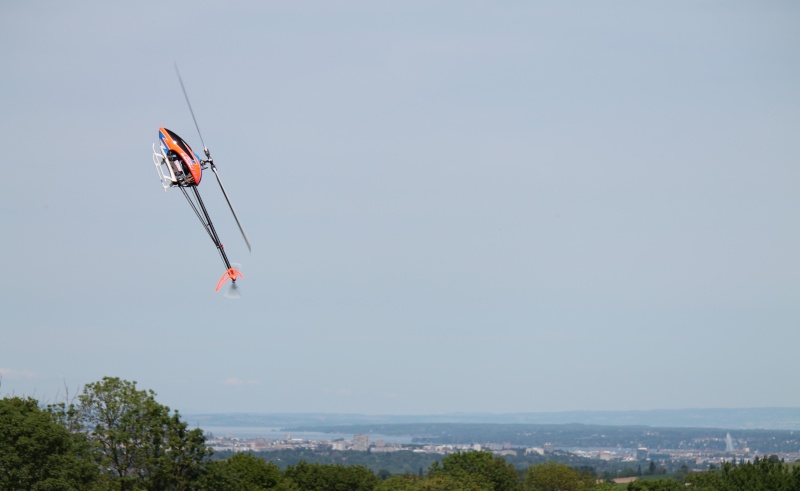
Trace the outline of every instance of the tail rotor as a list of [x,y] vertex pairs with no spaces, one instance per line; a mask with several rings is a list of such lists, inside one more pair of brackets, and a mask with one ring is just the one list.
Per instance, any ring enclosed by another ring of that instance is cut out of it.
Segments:
[[216,287],[215,291],[219,291],[222,286],[229,280],[233,283],[234,285],[237,279],[243,278],[243,274],[233,267],[231,267],[223,274],[218,283]]
[[231,299],[237,299],[241,298],[241,293],[240,295],[238,284],[233,281],[227,288],[224,294],[225,297]]

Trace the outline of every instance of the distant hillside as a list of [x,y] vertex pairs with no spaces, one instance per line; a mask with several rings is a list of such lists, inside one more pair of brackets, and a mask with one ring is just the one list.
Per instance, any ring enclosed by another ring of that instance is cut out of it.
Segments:
[[381,415],[302,413],[291,414],[283,413],[249,413],[195,414],[186,416],[187,421],[204,426],[239,426],[284,428],[291,427],[329,427],[339,425],[383,425],[420,423],[541,424],[575,424],[617,426],[648,426],[664,428],[711,428],[736,429],[800,430],[800,408],[738,408],[734,409],[685,409],[629,411],[580,411],[496,414],[480,413],[458,413],[434,415]]

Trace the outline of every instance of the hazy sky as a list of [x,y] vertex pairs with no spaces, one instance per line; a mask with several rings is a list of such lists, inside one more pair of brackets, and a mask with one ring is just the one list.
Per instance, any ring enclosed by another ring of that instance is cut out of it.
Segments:
[[[319,2],[254,0],[245,2],[5,2],[0,9],[0,151],[0,220],[3,281],[0,285],[0,394],[33,395],[50,402],[108,374],[135,381],[181,412],[340,412],[398,414],[716,407],[800,406],[796,380],[800,321],[800,3],[794,1],[548,2],[485,1]],[[163,192],[150,157],[160,125],[202,148],[173,70],[178,62],[204,137],[254,248],[248,253],[210,172],[199,186],[232,261],[242,263],[241,300],[230,300],[213,290],[225,267],[179,191]]]

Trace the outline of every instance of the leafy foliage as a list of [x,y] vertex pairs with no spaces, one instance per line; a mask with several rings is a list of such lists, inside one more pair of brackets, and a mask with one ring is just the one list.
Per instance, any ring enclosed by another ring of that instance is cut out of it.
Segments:
[[586,491],[595,489],[596,485],[596,478],[594,475],[576,470],[566,465],[554,462],[547,462],[542,464],[538,464],[529,468],[526,474],[524,485],[524,491]]
[[248,453],[238,453],[226,460],[218,460],[209,462],[201,479],[201,489],[209,491],[225,491],[233,489],[247,491],[273,489],[283,482],[283,476],[278,466]]
[[[283,470],[290,465],[296,465],[301,462],[327,464],[362,465],[377,473],[387,472],[392,475],[415,474],[422,469],[428,469],[433,462],[441,459],[442,455],[427,453],[420,453],[407,450],[392,452],[368,452],[347,450],[339,451],[326,451],[322,450],[314,451],[306,449],[284,449],[254,453],[255,456],[274,462]],[[216,453],[213,458],[229,458],[234,452],[225,451]]]
[[439,475],[431,477],[423,478],[417,476],[410,475],[406,476],[395,476],[379,484],[374,491],[491,491],[491,485],[485,482],[482,483],[478,480],[465,475],[460,478],[444,475]]
[[428,471],[431,477],[446,476],[492,491],[515,491],[519,489],[519,480],[516,470],[513,465],[509,464],[501,457],[495,457],[490,451],[472,451],[454,453],[444,458],[441,464],[434,462]]
[[86,385],[82,394],[78,397],[80,405],[76,413],[79,422],[86,431],[93,448],[96,461],[101,469],[108,469],[120,483],[120,489],[133,489],[138,486],[147,489],[188,489],[198,478],[205,458],[211,453],[205,445],[205,437],[200,429],[188,429],[187,424],[181,421],[178,412],[171,414],[169,408],[156,402],[152,391],[136,390],[136,383],[105,376],[101,381]]
[[88,444],[83,435],[70,433],[54,413],[40,408],[38,402],[31,398],[10,397],[0,400],[0,489],[29,490],[68,490],[87,489],[97,476],[98,470],[92,462]]
[[727,463],[718,471],[689,476],[686,481],[691,484],[692,489],[707,489],[717,491],[730,491],[744,489],[751,491],[795,491],[800,490],[800,467],[794,466],[791,469],[776,457],[770,458],[758,459],[751,463],[746,463],[736,466]]
[[305,491],[372,491],[379,481],[373,472],[362,466],[354,466],[310,464],[302,462],[295,466],[289,466],[284,473],[284,477],[296,485],[298,489]]
[[[627,491],[683,491],[686,489],[686,485],[678,480],[674,479],[659,479],[655,480],[638,480],[628,484]],[[694,491],[699,488],[693,488]]]

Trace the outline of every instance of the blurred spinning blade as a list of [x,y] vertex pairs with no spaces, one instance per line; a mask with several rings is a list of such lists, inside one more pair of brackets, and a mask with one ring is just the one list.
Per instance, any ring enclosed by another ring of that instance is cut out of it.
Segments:
[[[241,293],[240,293],[238,284],[234,281],[230,281],[224,293],[225,298],[237,299],[241,298]],[[235,269],[241,271],[241,263],[231,263],[231,266]]]
[[238,285],[234,282],[230,282],[228,287],[226,289],[224,296],[231,299],[237,299],[241,298],[241,294],[240,294]]

